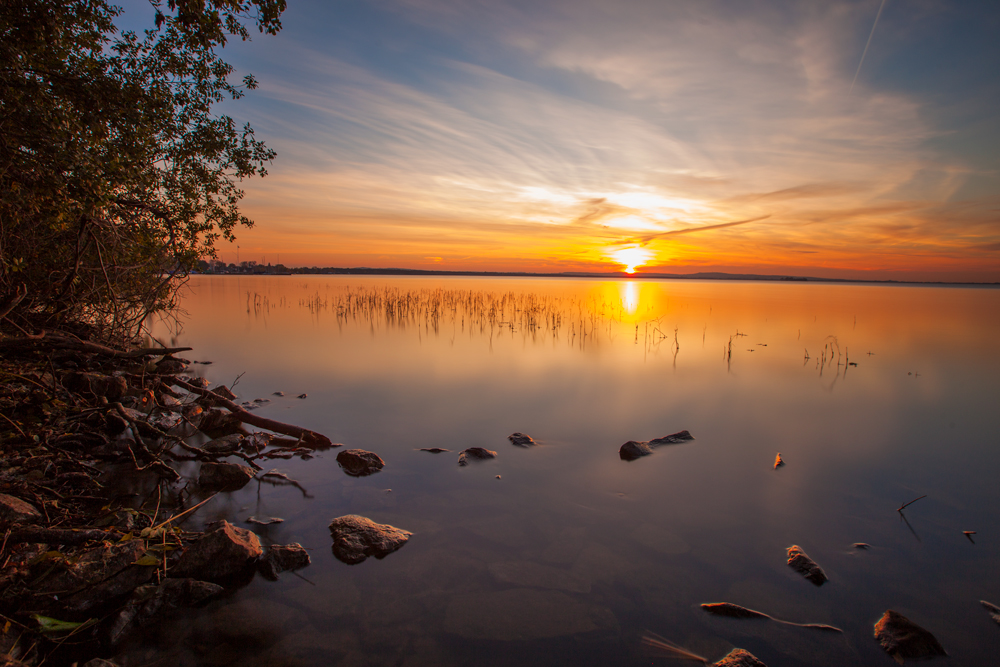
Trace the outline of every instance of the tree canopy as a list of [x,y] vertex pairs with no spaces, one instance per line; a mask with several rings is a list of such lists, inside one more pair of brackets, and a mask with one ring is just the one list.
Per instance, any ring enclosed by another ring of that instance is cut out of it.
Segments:
[[236,226],[253,224],[239,209],[242,179],[263,175],[275,154],[256,138],[250,125],[239,126],[230,116],[213,114],[212,106],[226,99],[237,99],[257,84],[250,75],[234,82],[234,70],[215,53],[230,37],[249,38],[252,27],[269,35],[279,31],[283,0],[151,0],[153,26],[142,35],[117,31],[114,22],[121,10],[104,0],[6,0],[0,6],[0,318],[21,329],[85,324],[106,337],[131,337],[149,313],[170,306],[179,279],[203,256],[214,256],[217,239],[233,239]]

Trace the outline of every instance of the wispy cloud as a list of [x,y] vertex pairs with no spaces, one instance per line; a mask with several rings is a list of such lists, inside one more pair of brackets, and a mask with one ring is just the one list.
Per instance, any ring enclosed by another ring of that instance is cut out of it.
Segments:
[[[695,261],[714,254],[737,260],[749,246],[779,263],[792,254],[816,254],[839,262],[852,253],[863,255],[876,243],[927,246],[957,234],[965,245],[987,253],[1000,239],[996,218],[983,213],[984,202],[954,199],[972,178],[991,179],[954,154],[931,150],[929,142],[945,133],[926,116],[921,98],[898,90],[871,88],[862,76],[848,96],[871,9],[856,2],[801,4],[728,2],[668,3],[645,0],[610,4],[601,0],[560,0],[528,6],[494,1],[413,0],[378,4],[424,40],[393,57],[419,59],[405,73],[342,48],[338,56],[315,45],[278,42],[258,93],[265,98],[252,119],[281,155],[267,180],[248,186],[248,206],[261,223],[260,243],[292,245],[307,236],[336,264],[338,249],[354,258],[369,250],[390,262],[415,261],[443,264],[475,256],[497,268],[526,259],[600,266],[621,244],[654,242],[651,263]],[[446,49],[420,49],[419,43],[453,45]],[[889,34],[888,12],[878,27]]]

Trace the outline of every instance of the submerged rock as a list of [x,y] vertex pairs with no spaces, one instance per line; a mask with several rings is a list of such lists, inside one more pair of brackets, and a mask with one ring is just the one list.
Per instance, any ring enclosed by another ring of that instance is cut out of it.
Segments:
[[714,663],[714,667],[765,667],[767,666],[748,651],[739,648],[733,650],[719,661]]
[[39,519],[41,515],[35,507],[28,503],[16,497],[0,493],[0,526],[24,523],[33,523]]
[[223,588],[218,585],[189,578],[173,579],[168,578],[158,585],[147,585],[136,587],[132,597],[116,618],[109,631],[109,640],[112,645],[117,645],[131,630],[145,626],[163,610],[195,606],[223,592]]
[[445,452],[449,452],[452,450],[436,447],[430,448],[420,448],[419,451],[424,451],[436,454]]
[[787,548],[788,560],[788,565],[801,574],[808,580],[817,586],[820,586],[828,580],[828,578],[822,568],[814,561],[797,545]]
[[206,462],[201,465],[198,482],[201,487],[207,490],[234,491],[243,488],[255,475],[254,471],[249,467],[233,463],[218,463]]
[[483,460],[497,458],[497,452],[479,447],[472,447],[466,449],[461,452],[458,461],[458,466],[467,466],[470,459]]
[[629,441],[623,444],[618,451],[621,459],[627,461],[632,461],[652,453],[652,448],[655,447],[670,444],[676,444],[694,439],[692,435],[686,430],[648,441]]
[[271,545],[264,556],[258,563],[258,572],[265,578],[272,581],[276,580],[281,572],[301,569],[311,564],[311,560],[306,550],[298,542],[288,545]]
[[350,449],[341,451],[337,456],[336,460],[348,475],[355,476],[366,476],[377,472],[384,467],[384,461],[377,455],[372,452],[359,449]]
[[201,449],[212,454],[227,454],[232,453],[240,449],[242,445],[243,435],[236,433],[210,440],[202,445]]
[[537,443],[529,436],[520,432],[516,432],[507,437],[511,443],[517,446],[524,447],[528,447],[535,446]]
[[404,545],[413,533],[385,524],[378,524],[365,517],[354,515],[347,515],[335,519],[328,525],[334,541],[332,548],[334,556],[347,564],[356,564],[365,560],[370,556],[381,559]]
[[187,548],[170,572],[171,577],[191,577],[213,581],[220,581],[245,573],[249,565],[262,555],[262,549],[258,537],[251,531],[234,526],[226,521],[222,521],[218,527]]
[[534,640],[568,636],[616,627],[615,617],[608,609],[582,602],[562,592],[516,588],[497,592],[482,592],[459,594],[451,600],[446,610],[443,627],[446,632],[471,640],[512,641]]
[[917,658],[939,656],[947,656],[947,652],[933,635],[928,631],[915,624],[907,618],[892,610],[887,610],[874,627],[874,636],[884,650],[898,662],[902,664],[905,658]]

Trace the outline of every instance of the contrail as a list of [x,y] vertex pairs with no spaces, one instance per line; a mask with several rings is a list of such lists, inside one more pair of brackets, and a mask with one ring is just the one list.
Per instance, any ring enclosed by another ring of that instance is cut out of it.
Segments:
[[868,49],[872,40],[877,24],[885,4],[886,0],[882,0],[869,37],[864,50],[855,75],[849,90],[849,95],[850,95],[858,77]]
[[645,245],[658,238],[676,235],[686,234],[741,225],[764,220],[770,218],[771,214],[765,215],[745,220],[686,228],[668,231],[645,236],[633,239],[628,243],[638,243],[641,245]]

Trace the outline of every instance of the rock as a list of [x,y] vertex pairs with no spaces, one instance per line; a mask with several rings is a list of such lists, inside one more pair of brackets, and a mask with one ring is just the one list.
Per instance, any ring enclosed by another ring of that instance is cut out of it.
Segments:
[[244,573],[251,564],[262,555],[262,550],[258,537],[252,532],[235,526],[223,520],[218,527],[207,534],[186,549],[179,560],[169,572],[171,577],[192,577],[215,582],[225,580]]
[[719,661],[714,663],[714,667],[765,667],[767,666],[748,651],[739,648],[733,650]]
[[359,449],[342,450],[336,457],[337,461],[347,474],[353,476],[366,476],[377,472],[384,467],[384,461],[377,455],[371,452]]
[[311,560],[306,550],[298,543],[287,545],[271,545],[264,556],[258,563],[258,572],[265,578],[272,581],[277,580],[279,574],[284,571],[291,571],[303,568],[311,564]]
[[187,360],[181,359],[166,355],[155,365],[155,371],[157,374],[176,375],[186,370],[187,366],[190,362]]
[[206,462],[201,464],[200,472],[198,481],[200,486],[206,490],[233,491],[243,488],[255,475],[254,471],[249,467],[233,463],[218,463]]
[[420,448],[419,451],[424,451],[437,454],[445,452],[449,452],[452,450],[435,447],[431,448]]
[[164,610],[195,606],[223,592],[223,587],[211,583],[188,578],[180,579],[167,578],[160,585],[146,585],[136,588],[130,600],[114,620],[109,631],[109,641],[112,646],[116,645],[131,631],[146,625]]
[[472,447],[466,449],[461,452],[458,461],[458,466],[467,466],[470,459],[481,460],[491,459],[497,457],[497,452],[478,447]]
[[655,447],[670,444],[676,444],[694,439],[692,435],[686,430],[648,441],[629,441],[622,445],[619,450],[620,458],[627,461],[632,461],[652,453],[652,448]]
[[302,399],[306,399],[308,395],[305,393],[303,393],[299,395],[295,398]]
[[[45,579],[38,588],[38,592],[45,595],[54,594],[61,596],[58,603],[62,609],[71,613],[84,614],[130,592],[151,578],[156,568],[148,566],[135,565],[136,561],[144,555],[146,550],[143,540],[130,540],[119,544],[105,543],[78,555],[64,570]],[[76,591],[64,597],[67,591]]]
[[211,437],[216,438],[231,434],[238,433],[246,435],[246,431],[238,417],[227,410],[217,408],[213,408],[202,412],[197,418],[196,424],[197,428]]
[[39,519],[41,515],[32,505],[16,497],[0,493],[0,526],[5,526],[14,524],[33,523]]
[[83,665],[83,667],[119,667],[118,663],[112,661],[99,658],[93,658]]
[[679,432],[651,440],[647,444],[652,447],[654,447],[669,444],[676,444],[692,440],[695,438],[686,430],[684,430]]
[[413,533],[388,525],[378,524],[358,515],[347,515],[335,519],[330,523],[329,528],[334,541],[332,549],[335,556],[344,563],[353,564],[362,562],[370,556],[380,559],[404,545]]
[[939,656],[947,656],[947,652],[931,633],[913,623],[907,618],[892,610],[887,610],[874,627],[874,636],[885,651],[901,665],[905,658],[917,658]]
[[248,523],[265,526],[284,522],[284,518],[274,517],[261,517],[251,516],[246,519],[247,524]]
[[774,469],[776,469],[785,465],[785,463],[781,456],[780,451],[776,456],[774,463]]
[[242,448],[243,435],[236,433],[210,440],[200,447],[205,451],[214,454],[230,454]]
[[282,391],[274,391],[272,395],[281,397],[285,396],[284,392]]
[[996,623],[1000,624],[1000,608],[984,600],[979,601],[983,607],[986,608],[990,616]]
[[127,383],[124,377],[104,375],[100,373],[86,372],[68,373],[63,379],[63,383],[66,388],[79,393],[88,393],[98,396],[104,396],[110,401],[118,401],[124,396],[127,390]]
[[851,544],[853,548],[863,550],[867,550],[871,548],[869,544],[861,542]]
[[644,456],[652,454],[652,449],[644,442],[632,441],[628,441],[621,446],[619,452],[621,460],[632,461]]
[[492,562],[488,567],[492,576],[499,582],[527,587],[558,590],[575,593],[591,593],[591,583],[588,579],[568,571],[527,561]]
[[526,447],[535,446],[537,443],[529,436],[520,432],[516,432],[507,437],[511,443],[517,446]]
[[228,400],[232,401],[236,399],[237,395],[224,385],[220,385],[210,390],[214,394]]
[[828,578],[822,568],[810,558],[805,553],[797,544],[787,549],[788,559],[788,565],[801,574],[808,580],[817,586],[820,586],[828,580]]

